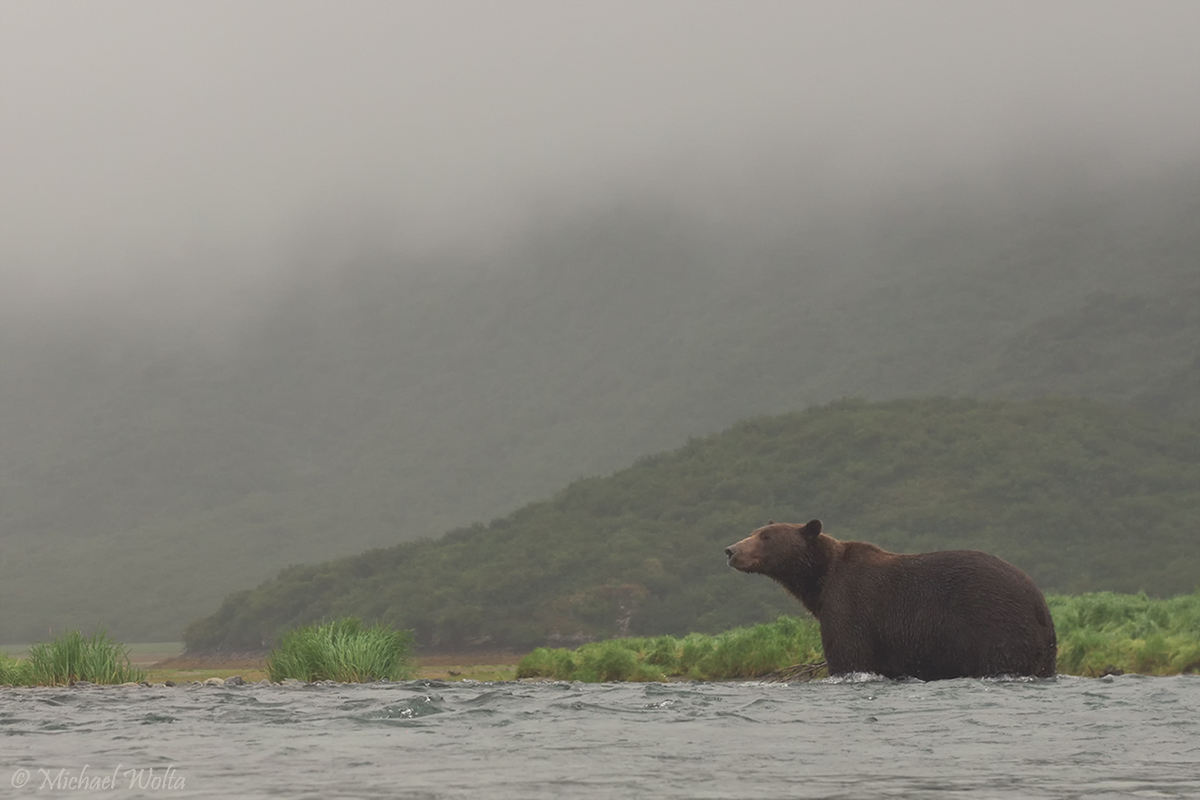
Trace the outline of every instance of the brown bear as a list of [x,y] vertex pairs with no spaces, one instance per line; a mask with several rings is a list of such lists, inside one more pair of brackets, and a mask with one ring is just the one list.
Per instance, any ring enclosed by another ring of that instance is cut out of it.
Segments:
[[925,680],[1006,675],[1053,677],[1056,672],[1056,633],[1044,595],[1026,573],[998,558],[978,551],[951,551],[906,555],[892,553],[866,542],[840,541],[822,533],[822,522],[813,520],[803,525],[771,522],[725,550],[730,566],[742,572],[764,574],[779,582],[818,619],[829,673],[871,672],[891,678],[912,677]]

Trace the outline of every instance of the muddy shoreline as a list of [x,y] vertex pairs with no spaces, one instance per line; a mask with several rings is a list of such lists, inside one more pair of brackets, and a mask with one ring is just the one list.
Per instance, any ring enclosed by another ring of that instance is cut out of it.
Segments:
[[[130,659],[135,665],[147,670],[150,682],[159,683],[169,680],[179,683],[237,676],[249,682],[256,682],[266,677],[265,659],[267,652],[244,652],[240,653],[223,653],[173,654],[169,655],[144,653]],[[416,654],[413,659],[416,667],[414,678],[431,680],[469,680],[492,681],[515,679],[516,668],[524,654],[511,651],[483,651],[451,652],[443,651]]]

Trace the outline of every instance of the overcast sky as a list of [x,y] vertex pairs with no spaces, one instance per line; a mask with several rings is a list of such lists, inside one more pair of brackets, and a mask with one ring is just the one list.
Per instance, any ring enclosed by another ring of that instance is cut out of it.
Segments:
[[397,241],[419,246],[488,236],[526,218],[549,198],[586,199],[627,183],[677,184],[682,195],[785,160],[822,165],[861,191],[901,176],[985,166],[1046,147],[1106,152],[1118,165],[1159,165],[1200,152],[1200,2],[723,2],[338,2],[0,0],[0,256],[6,293],[71,293],[137,269],[195,271],[205,258],[248,269],[320,219],[371,217]]

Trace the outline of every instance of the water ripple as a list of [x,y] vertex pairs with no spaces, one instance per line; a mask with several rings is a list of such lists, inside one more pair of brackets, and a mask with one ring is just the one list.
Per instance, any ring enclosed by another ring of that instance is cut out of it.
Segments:
[[[1200,797],[1200,676],[1152,679],[1132,675],[1098,680],[893,682],[867,675],[809,684],[567,684],[406,682],[357,686],[115,689],[0,689],[0,784],[7,792],[19,769],[41,779],[40,769],[92,774],[118,769],[174,770],[186,780],[177,796],[306,797],[550,798],[554,797],[773,798],[1097,798]],[[122,797],[164,795],[126,789]]]

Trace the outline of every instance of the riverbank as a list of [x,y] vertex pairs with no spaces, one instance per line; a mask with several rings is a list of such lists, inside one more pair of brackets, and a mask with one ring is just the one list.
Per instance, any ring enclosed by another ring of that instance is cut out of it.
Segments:
[[[250,684],[266,679],[265,653],[184,654],[182,643],[136,643],[129,646],[129,664],[146,672],[146,682],[153,684],[201,682],[213,678],[225,679],[237,676]],[[414,677],[422,680],[456,681],[471,680],[485,682],[516,680],[517,665],[526,654],[512,651],[479,651],[475,652],[435,652],[415,656],[416,670]],[[19,659],[28,657],[29,646],[8,645],[0,648],[0,656]]]
[[[821,678],[821,671],[812,667],[796,672],[797,665],[817,665],[823,660],[818,625],[813,618],[784,616],[773,622],[709,635],[634,637],[590,643],[576,649],[540,648],[528,653],[510,651],[432,652],[415,654],[415,678],[438,681],[543,679],[590,682],[697,680],[705,681]],[[1200,673],[1200,591],[1187,595],[1163,599],[1103,592],[1072,596],[1050,595],[1048,599],[1058,634],[1058,674],[1090,677],[1125,674],[1160,676]],[[127,646],[130,665],[145,671],[148,683],[182,683],[237,676],[250,683],[266,679],[265,653],[185,654],[181,643],[146,643]],[[27,657],[30,648],[4,646],[0,653],[10,657]]]

